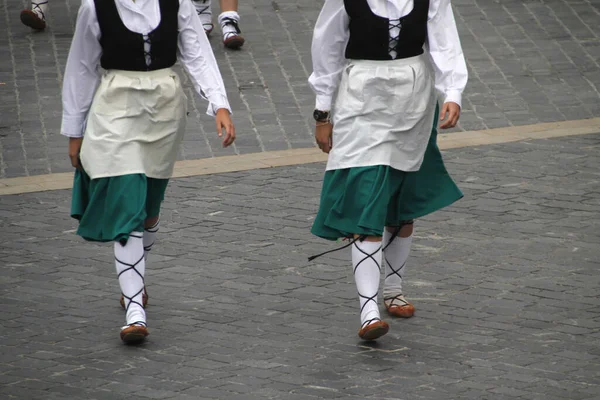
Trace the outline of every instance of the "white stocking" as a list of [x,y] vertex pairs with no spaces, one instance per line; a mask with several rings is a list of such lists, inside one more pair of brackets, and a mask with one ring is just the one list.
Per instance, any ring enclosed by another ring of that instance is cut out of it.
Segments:
[[144,285],[145,261],[144,257],[143,232],[132,232],[124,245],[119,242],[114,243],[115,262],[121,291],[124,297],[126,313],[126,324],[143,323],[145,326],[146,318],[144,309],[142,305],[142,296]]
[[412,234],[408,237],[404,238],[397,236],[393,238],[392,233],[385,229],[383,239],[384,246],[383,255],[383,259],[385,266],[384,298],[392,297],[403,294],[402,287],[403,279],[405,275],[407,259],[408,259],[412,242]]
[[375,319],[379,320],[380,316],[377,299],[380,281],[382,252],[381,251],[381,242],[357,241],[352,245],[352,259],[354,270],[354,275],[360,303],[361,311],[360,315],[361,319],[361,325],[365,325],[368,322]]

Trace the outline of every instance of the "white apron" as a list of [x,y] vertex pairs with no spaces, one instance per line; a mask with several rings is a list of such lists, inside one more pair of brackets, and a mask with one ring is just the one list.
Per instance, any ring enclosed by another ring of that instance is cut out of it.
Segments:
[[162,69],[150,72],[109,70],[103,76],[92,103],[89,113],[80,155],[82,166],[91,179],[141,173],[152,178],[166,179],[171,177],[180,144],[184,134],[187,111],[187,99],[183,91],[178,75],[172,69]]
[[432,128],[436,103],[436,95],[433,75],[429,62],[423,55],[409,58],[388,61],[350,60],[344,70],[333,114],[333,146],[328,156],[327,170],[380,165],[386,165],[401,171],[418,171],[421,166]]

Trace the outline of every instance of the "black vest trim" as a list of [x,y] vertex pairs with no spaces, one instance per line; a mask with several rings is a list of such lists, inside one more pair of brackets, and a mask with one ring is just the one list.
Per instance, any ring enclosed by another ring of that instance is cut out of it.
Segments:
[[420,55],[424,52],[423,47],[427,37],[427,26],[429,6],[429,0],[414,0],[414,8],[410,13],[399,19],[400,25],[400,33],[395,44],[390,49],[390,22],[395,26],[399,21],[381,17],[373,13],[366,0],[344,0],[345,9],[350,18],[349,30],[350,36],[345,53],[346,59],[385,60],[391,60],[390,52],[392,48],[396,53],[396,59],[406,58]]
[[[144,40],[144,35],[129,30],[124,24],[120,17],[114,0],[94,0],[96,11],[101,33],[100,43],[102,47],[102,54],[100,62],[102,68],[135,71],[148,71],[168,68],[174,65],[177,59],[178,23],[179,0],[159,0],[161,19],[159,24]],[[143,46],[146,41],[150,43],[150,52],[146,53]],[[150,55],[150,66],[146,62],[146,55]]]

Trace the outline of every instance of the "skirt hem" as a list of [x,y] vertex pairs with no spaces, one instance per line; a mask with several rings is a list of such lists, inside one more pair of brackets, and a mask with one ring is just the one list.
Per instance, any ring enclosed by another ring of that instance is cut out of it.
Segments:
[[147,218],[156,216],[160,214],[160,208],[169,179],[155,179],[147,177],[143,174],[128,174],[120,176],[92,179],[83,170],[76,170],[74,178],[70,216],[80,222],[76,234],[88,241],[105,242],[128,240],[130,232],[141,232],[144,228],[144,222]]
[[163,175],[155,174],[149,174],[143,169],[134,169],[132,170],[122,171],[118,173],[107,173],[97,174],[93,176],[88,175],[92,180],[97,179],[109,178],[118,177],[129,175],[142,174],[148,178],[157,179],[170,179],[172,176],[172,171],[168,174]]
[[[385,227],[381,227],[381,233],[377,235],[373,233],[378,231],[380,227],[377,227],[362,225],[357,226],[358,230],[353,226],[341,224],[335,226],[332,224],[324,224],[325,227],[333,231],[337,231],[340,234],[334,235],[329,235],[313,225],[311,229],[311,233],[316,236],[326,240],[334,241],[340,238],[355,234],[362,235],[377,236],[381,236]],[[393,226],[402,221],[411,220],[423,217],[441,209],[449,206],[453,204],[464,197],[463,193],[451,200],[446,200],[435,203],[426,209],[419,212],[417,212],[400,216],[401,218],[395,223],[388,225]]]

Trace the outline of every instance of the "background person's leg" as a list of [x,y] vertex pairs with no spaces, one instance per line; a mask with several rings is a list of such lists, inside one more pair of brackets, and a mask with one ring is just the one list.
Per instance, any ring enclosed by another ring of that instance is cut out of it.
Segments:
[[245,39],[241,36],[241,32],[239,25],[240,17],[238,13],[238,0],[220,0],[221,9],[221,13],[218,18],[219,23],[223,34],[223,42],[226,47],[233,49],[238,49],[243,46]]
[[192,0],[193,3],[196,9],[196,11],[203,25],[203,27],[207,35],[211,33],[214,27],[212,20],[211,0]]
[[48,10],[48,0],[36,0],[31,2],[31,10],[23,10],[20,15],[20,18],[23,24],[37,30],[41,30],[45,29],[46,25],[46,18]]

